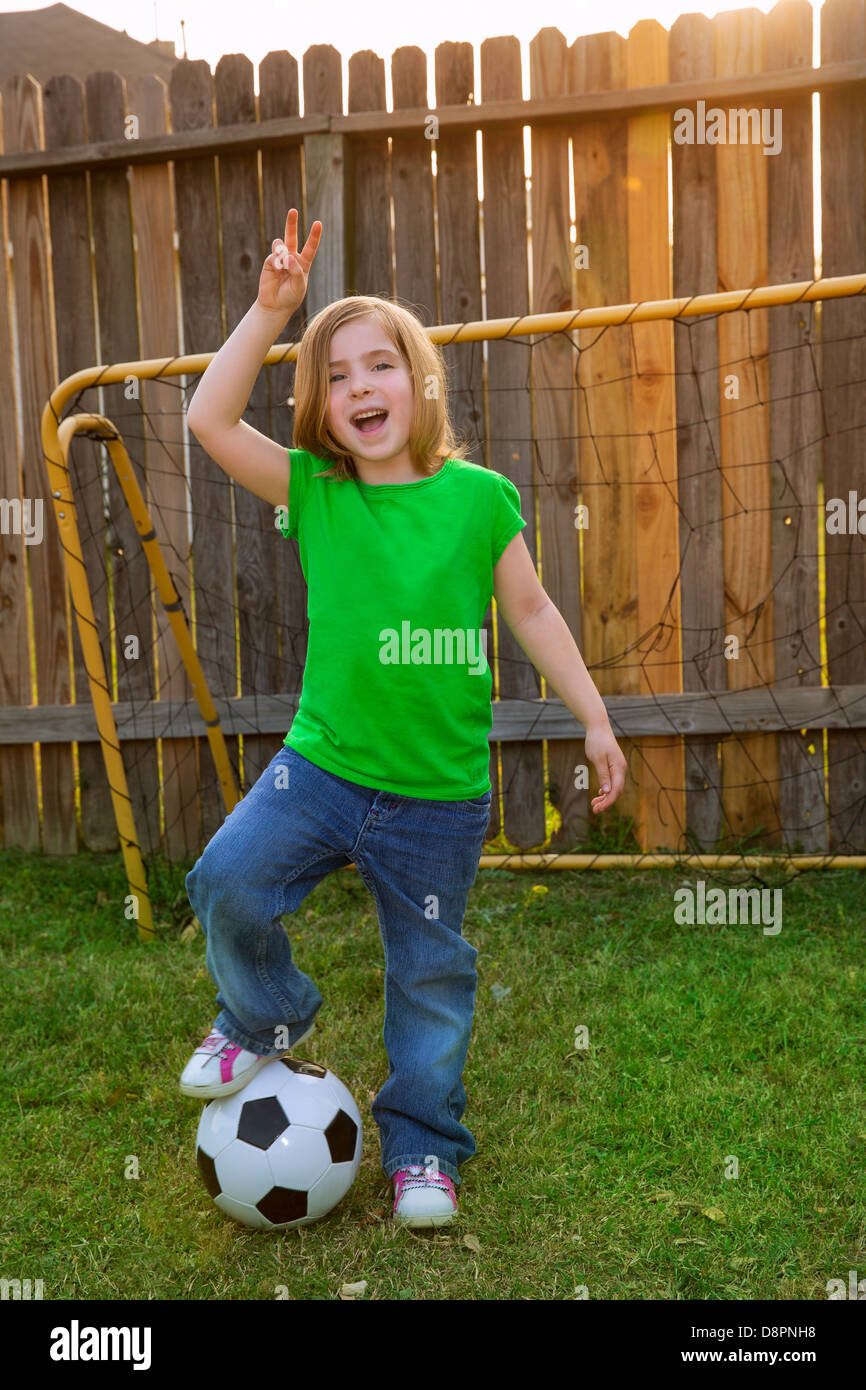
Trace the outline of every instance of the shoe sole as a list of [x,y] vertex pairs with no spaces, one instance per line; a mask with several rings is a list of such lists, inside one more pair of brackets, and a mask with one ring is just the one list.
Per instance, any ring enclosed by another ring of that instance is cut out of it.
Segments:
[[282,1056],[294,1056],[294,1050],[311,1037],[315,1029],[314,1022],[306,1032],[281,1054],[262,1057],[238,1078],[226,1083],[217,1083],[202,1087],[189,1083],[179,1082],[179,1092],[189,1098],[208,1100],[234,1094],[247,1085],[262,1067]]
[[417,1229],[436,1227],[447,1224],[456,1218],[458,1214],[455,1210],[451,1212],[425,1216],[401,1216],[398,1212],[394,1219],[397,1224]]

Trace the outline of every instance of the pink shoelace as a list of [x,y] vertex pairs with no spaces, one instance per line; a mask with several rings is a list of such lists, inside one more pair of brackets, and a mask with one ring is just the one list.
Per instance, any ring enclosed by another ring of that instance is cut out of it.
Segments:
[[212,1029],[208,1036],[196,1051],[198,1053],[210,1053],[218,1055],[220,1059],[221,1082],[227,1082],[233,1080],[233,1064],[242,1049],[237,1045],[232,1043],[216,1029]]
[[398,1170],[394,1176],[396,1180],[395,1206],[405,1191],[421,1188],[434,1187],[445,1192],[456,1201],[453,1180],[438,1169],[438,1160],[432,1155],[425,1160],[429,1166],[411,1165],[406,1168]]

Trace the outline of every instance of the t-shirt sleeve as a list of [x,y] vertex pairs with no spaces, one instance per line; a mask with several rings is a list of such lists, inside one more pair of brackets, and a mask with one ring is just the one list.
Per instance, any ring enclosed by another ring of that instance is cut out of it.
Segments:
[[508,543],[527,524],[521,515],[520,496],[514,483],[503,475],[497,473],[494,494],[493,514],[491,531],[492,539],[492,565],[496,565]]
[[298,537],[298,528],[305,498],[308,477],[306,464],[307,456],[304,451],[288,448],[290,466],[288,512],[284,508],[280,511],[278,519],[278,528],[285,538]]

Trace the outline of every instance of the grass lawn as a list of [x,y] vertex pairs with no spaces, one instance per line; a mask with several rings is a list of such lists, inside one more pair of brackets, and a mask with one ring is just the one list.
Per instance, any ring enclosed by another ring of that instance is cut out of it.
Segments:
[[[122,911],[128,889],[120,854],[60,858],[0,852],[0,946],[4,984],[0,1013],[7,1069],[0,1132],[5,1186],[0,1275],[44,1280],[44,1299],[273,1299],[280,1285],[295,1299],[336,1299],[343,1284],[367,1280],[366,1298],[525,1299],[655,1300],[825,1299],[828,1279],[866,1276],[866,1050],[863,874],[848,870],[808,873],[784,886],[782,931],[770,937],[757,925],[677,925],[673,896],[684,875],[667,871],[515,872],[479,870],[463,932],[480,953],[475,1024],[464,1078],[477,1154],[462,1170],[458,1221],[431,1235],[395,1227],[369,1102],[388,1074],[383,1042],[383,957],[373,899],[354,871],[326,878],[286,922],[297,962],[317,983],[326,1001],[303,1055],[331,1067],[356,1096],[364,1121],[364,1159],[356,1185],[326,1220],[297,1232],[262,1234],[237,1226],[214,1207],[197,1173],[194,1144],[200,1106],[177,1093],[178,1075],[217,1013],[202,931],[184,932],[193,916],[182,885],[188,865],[151,861],[148,874],[161,938],[145,947]],[[578,1025],[588,1028],[588,1047],[576,1046]]]

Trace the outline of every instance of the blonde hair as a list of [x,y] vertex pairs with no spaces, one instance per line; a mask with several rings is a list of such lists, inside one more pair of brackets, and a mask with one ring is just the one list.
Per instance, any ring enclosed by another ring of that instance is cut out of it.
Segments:
[[[294,387],[293,446],[333,464],[315,476],[328,476],[341,480],[359,478],[351,453],[337,439],[327,424],[330,389],[329,353],[331,337],[342,324],[369,316],[377,321],[394,345],[409,370],[414,390],[414,406],[407,445],[414,465],[427,475],[436,472],[446,458],[468,460],[468,447],[455,436],[448,416],[446,366],[440,347],[432,342],[417,316],[399,302],[372,295],[352,295],[332,302],[311,319],[303,334],[298,350]],[[432,378],[436,386],[431,396],[426,388]]]

